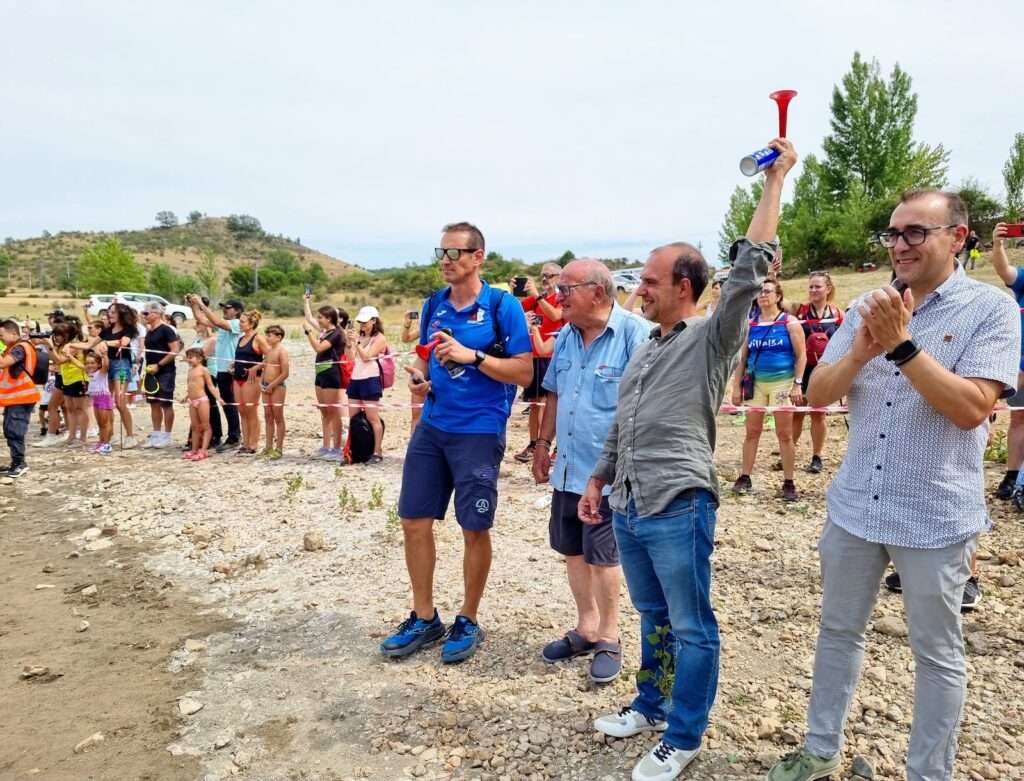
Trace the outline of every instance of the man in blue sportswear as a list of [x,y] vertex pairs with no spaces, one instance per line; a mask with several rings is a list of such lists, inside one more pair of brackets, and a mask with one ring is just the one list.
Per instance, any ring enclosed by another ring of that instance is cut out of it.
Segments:
[[478,623],[477,612],[489,572],[492,557],[490,535],[497,502],[497,479],[505,448],[505,431],[517,385],[526,385],[533,375],[532,350],[523,309],[508,293],[491,287],[479,276],[485,255],[485,239],[477,227],[465,222],[447,225],[435,254],[447,286],[428,297],[421,313],[420,346],[435,344],[427,362],[420,356],[408,370],[413,398],[426,398],[422,413],[410,439],[404,463],[399,509],[402,522],[406,562],[413,593],[413,611],[392,636],[381,642],[380,651],[387,657],[404,657],[440,639],[446,631],[433,602],[433,575],[436,560],[433,521],[443,519],[454,490],[456,517],[464,536],[464,601],[443,645],[441,657],[444,663],[460,662],[473,655],[485,635]]
[[[641,618],[641,667],[635,699],[619,711],[596,719],[595,729],[620,739],[647,731],[665,731],[661,741],[633,768],[632,781],[669,781],[679,776],[699,752],[717,689],[720,641],[710,597],[711,565],[719,490],[713,462],[718,413],[738,351],[746,336],[749,307],[765,278],[774,253],[783,180],[796,161],[796,152],[785,138],[770,142],[781,155],[765,172],[764,191],[745,236],[731,247],[732,271],[723,286],[719,304],[709,319],[697,315],[697,303],[708,281],[708,265],[696,247],[679,241],[653,250],[645,264],[637,292],[644,302],[644,316],[657,324],[650,341],[636,349],[621,381],[615,420],[578,507],[583,522],[599,522],[603,488],[612,484],[613,528],[630,596]],[[670,698],[665,697],[658,686],[662,671],[658,652],[675,652],[675,676]]]

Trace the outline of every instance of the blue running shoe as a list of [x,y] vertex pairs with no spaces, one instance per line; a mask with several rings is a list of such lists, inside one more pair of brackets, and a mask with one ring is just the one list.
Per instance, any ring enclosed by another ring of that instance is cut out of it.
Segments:
[[442,648],[441,661],[447,664],[461,662],[473,656],[485,635],[484,630],[466,616],[458,615],[451,627]]
[[407,656],[428,645],[435,643],[445,635],[445,627],[435,610],[433,617],[430,621],[419,618],[415,612],[411,612],[409,617],[399,625],[396,632],[380,644],[380,652],[385,656],[395,658]]

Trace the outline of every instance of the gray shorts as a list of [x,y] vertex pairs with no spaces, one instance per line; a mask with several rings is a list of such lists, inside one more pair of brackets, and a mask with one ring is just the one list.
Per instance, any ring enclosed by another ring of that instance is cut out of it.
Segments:
[[618,552],[611,521],[612,513],[607,497],[603,497],[600,510],[603,520],[600,524],[585,524],[578,518],[578,504],[581,498],[579,494],[555,490],[552,499],[549,526],[549,538],[552,549],[565,556],[583,556],[586,563],[596,566],[617,566],[619,562]]

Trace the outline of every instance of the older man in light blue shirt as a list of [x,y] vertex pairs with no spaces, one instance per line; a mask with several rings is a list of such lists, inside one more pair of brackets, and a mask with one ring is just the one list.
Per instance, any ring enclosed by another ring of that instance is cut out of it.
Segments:
[[[651,324],[621,308],[614,300],[615,289],[608,269],[598,261],[580,258],[565,267],[557,289],[564,319],[568,324],[557,337],[550,365],[543,381],[547,409],[534,450],[533,473],[538,482],[551,482],[554,489],[549,526],[551,548],[566,557],[570,587],[578,610],[577,626],[543,649],[542,658],[552,663],[584,654],[593,654],[589,675],[594,682],[605,683],[617,678],[622,667],[618,627],[618,604],[621,576],[606,489],[600,524],[582,523],[577,512],[579,500],[598,460],[615,415],[619,384],[635,348],[648,339]],[[549,453],[552,441],[557,441],[558,451],[553,470]]]

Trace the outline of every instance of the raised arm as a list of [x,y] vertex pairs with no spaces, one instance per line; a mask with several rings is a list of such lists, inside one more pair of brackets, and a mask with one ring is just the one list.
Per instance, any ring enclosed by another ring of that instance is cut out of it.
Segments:
[[996,225],[993,234],[992,266],[1002,281],[1008,286],[1012,286],[1017,280],[1017,268],[1011,265],[1005,248],[1006,224],[1001,222]]
[[230,331],[231,327],[230,323],[221,315],[216,313],[205,304],[198,295],[192,294],[189,298],[190,305],[194,310],[197,309],[201,312],[205,320],[211,325],[220,329]]
[[778,225],[782,188],[785,176],[797,162],[797,155],[791,143],[785,139],[776,139],[768,145],[780,152],[780,157],[765,173],[765,184],[760,200],[744,238],[737,241],[731,251],[732,268],[728,277],[722,286],[720,301],[710,319],[711,346],[722,356],[732,356],[740,349],[746,333],[750,306],[768,272],[769,266],[779,248],[775,240]]
[[308,295],[304,295],[303,301],[304,307],[304,317],[305,323],[315,329],[319,328],[319,325],[316,319],[312,314],[310,302],[312,297]]

